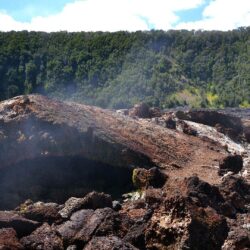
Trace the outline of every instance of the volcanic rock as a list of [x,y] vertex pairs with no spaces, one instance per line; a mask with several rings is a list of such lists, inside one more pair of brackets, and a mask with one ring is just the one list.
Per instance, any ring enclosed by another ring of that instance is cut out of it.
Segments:
[[60,207],[58,204],[54,203],[50,203],[38,202],[34,203],[31,201],[26,201],[26,202],[20,205],[16,210],[21,215],[28,219],[33,220],[40,222],[46,222],[51,223],[60,220],[61,217],[59,213]]
[[[99,227],[101,227],[104,222],[106,217],[110,216],[115,212],[111,209],[109,208],[105,208],[103,209],[99,209],[95,210],[87,209],[80,210],[76,212],[71,216],[70,220],[59,226],[58,227],[58,231],[62,237],[66,245],[67,244],[74,244],[81,245],[81,246],[85,244],[91,239],[95,232],[97,232]],[[100,228],[99,232],[102,231]]]
[[219,174],[221,175],[225,174],[225,173],[230,171],[236,174],[240,171],[242,170],[243,166],[243,160],[241,156],[239,155],[229,155],[220,161],[219,166]]
[[220,112],[213,110],[189,110],[191,111],[181,112],[176,112],[176,115],[179,119],[183,120],[187,120],[195,122],[200,123],[214,127],[217,127],[219,131],[229,135],[230,136],[234,138],[238,137],[243,131],[242,120],[238,117]]
[[14,229],[12,228],[2,228],[4,229],[0,229],[0,249],[3,250],[20,250],[24,249],[24,248],[18,240],[16,236],[16,233]]
[[166,128],[172,129],[176,129],[176,122],[173,117],[174,116],[170,115],[165,119],[165,124]]
[[187,123],[183,122],[182,125],[183,132],[188,135],[196,136],[197,135],[197,131],[190,127]]
[[[173,183],[167,183],[164,196],[162,198],[159,208],[155,209],[145,234],[146,240],[146,249],[220,249],[227,236],[228,228],[226,219],[210,206],[210,204],[218,208],[215,204],[217,198],[213,198],[213,188],[200,181],[197,177],[190,177],[192,178],[182,181],[173,181]],[[199,191],[202,191],[200,196]]]
[[113,236],[109,236],[111,237],[94,237],[84,248],[84,250],[92,250],[96,249],[105,250],[115,249],[130,250],[134,250],[138,249],[136,248],[130,244],[125,242],[117,237]]
[[134,186],[138,188],[147,188],[150,186],[157,188],[162,187],[165,183],[167,179],[167,175],[163,173],[157,168],[152,168],[148,170],[140,168],[138,168],[133,170],[133,178],[132,176]]
[[81,209],[82,205],[84,202],[84,198],[80,198],[72,197],[65,202],[64,206],[59,212],[62,218],[68,218],[76,211]]
[[62,240],[58,235],[58,234],[55,229],[54,229],[46,223],[44,223],[41,227],[37,228],[32,234],[26,237],[23,237],[20,241],[25,248],[26,249],[31,249],[36,250],[40,249],[53,250],[62,250],[64,249]]
[[131,110],[130,108],[129,115],[129,116],[133,117],[146,118],[151,118],[151,114],[149,106],[145,103],[139,103],[141,104],[136,104]]
[[[133,119],[128,116],[122,116],[112,111],[70,102],[60,102],[38,95],[30,95],[28,96],[20,96],[0,103],[0,152],[1,170],[12,166],[18,163],[40,158],[48,158],[54,156],[61,156],[65,157],[74,156],[82,157],[103,164],[108,164],[115,167],[131,167],[138,166],[148,168],[155,166],[159,166],[164,169],[171,169],[173,164],[178,165],[180,169],[185,168],[185,175],[189,176],[189,171],[195,172],[205,178],[212,175],[215,182],[219,180],[216,171],[209,171],[209,176],[206,172],[206,170],[200,171],[200,166],[203,164],[209,165],[225,156],[225,151],[221,146],[219,151],[215,146],[211,150],[211,142],[205,141],[199,138],[193,138],[177,131],[158,126],[148,120],[140,119]],[[176,170],[173,175],[179,174],[179,170]]]
[[38,222],[26,219],[23,217],[13,212],[5,211],[0,211],[0,228],[14,228],[19,238],[20,237],[27,235],[28,235],[37,228],[40,224]]

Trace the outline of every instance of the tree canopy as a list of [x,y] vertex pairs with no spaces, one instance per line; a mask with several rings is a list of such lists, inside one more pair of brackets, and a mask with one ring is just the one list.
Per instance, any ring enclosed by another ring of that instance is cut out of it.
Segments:
[[0,100],[6,99],[20,94],[41,93],[61,99],[66,99],[111,108],[124,108],[129,107],[138,102],[143,101],[153,106],[158,106],[162,108],[187,105],[194,107],[213,107],[238,106],[245,107],[250,106],[250,26],[227,32],[217,31],[200,31],[172,30],[168,31],[154,30],[146,32],[139,31],[131,33],[122,31],[113,33],[103,32],[80,32],[76,33],[60,32],[53,33],[33,32],[0,32]]

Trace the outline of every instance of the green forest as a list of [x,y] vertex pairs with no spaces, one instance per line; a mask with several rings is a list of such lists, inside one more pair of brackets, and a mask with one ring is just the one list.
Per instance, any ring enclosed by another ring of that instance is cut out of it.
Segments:
[[145,102],[152,106],[166,108],[179,106],[202,107],[250,107],[250,27],[243,27],[232,31],[196,31],[176,30],[164,31],[159,30],[131,32],[122,31],[113,33],[105,32],[79,32],[75,33],[61,32],[52,33],[36,32],[0,32],[0,101],[21,94],[39,93],[60,99],[75,101],[107,108],[127,108],[141,101]]

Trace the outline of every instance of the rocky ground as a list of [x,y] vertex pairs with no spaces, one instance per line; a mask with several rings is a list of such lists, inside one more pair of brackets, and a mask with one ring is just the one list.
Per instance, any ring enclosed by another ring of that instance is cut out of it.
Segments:
[[[144,104],[138,105],[130,110],[113,111],[72,103],[65,103],[51,100],[39,95],[17,97],[0,103],[0,184],[1,188],[0,201],[1,205],[0,218],[0,249],[153,249],[222,249],[226,250],[250,249],[250,178],[249,121],[246,110],[243,118],[227,112],[202,110],[190,111],[167,111],[163,113],[156,109],[151,109]],[[107,189],[107,193],[100,192]]]

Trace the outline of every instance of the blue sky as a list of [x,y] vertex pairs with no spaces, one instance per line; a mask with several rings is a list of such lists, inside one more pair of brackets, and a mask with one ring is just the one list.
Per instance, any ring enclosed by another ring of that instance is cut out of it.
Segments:
[[131,31],[138,30],[163,29],[163,30],[174,29],[187,29],[228,30],[243,26],[250,26],[250,0],[0,0],[0,30],[4,31],[15,30],[30,30],[53,31],[65,30],[70,31],[94,31],[98,30],[107,31],[127,30]]
[[63,8],[66,4],[70,2],[74,2],[74,0],[0,0],[0,10],[3,10],[17,21],[25,22],[31,21],[32,18],[36,16],[46,16],[58,13],[63,10]]

